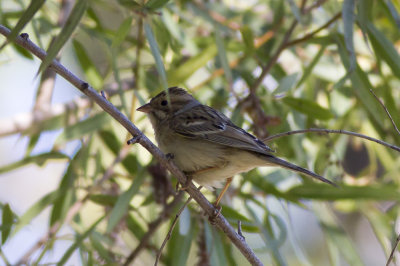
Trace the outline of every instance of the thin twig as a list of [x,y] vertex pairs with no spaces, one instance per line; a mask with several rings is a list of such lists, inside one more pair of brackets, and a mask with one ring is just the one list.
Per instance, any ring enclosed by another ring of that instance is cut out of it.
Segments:
[[172,232],[181,214],[186,207],[192,199],[192,197],[189,197],[182,207],[180,209],[175,216],[175,217],[165,238],[159,250],[158,250],[155,262],[155,264],[153,265],[157,266],[163,250],[167,242],[170,238],[172,234]]
[[148,229],[146,233],[140,240],[140,242],[138,246],[131,253],[126,259],[123,265],[126,266],[130,265],[140,253],[148,244],[149,241],[151,237],[157,230],[162,223],[169,218],[172,212],[172,211],[182,199],[183,195],[183,191],[180,191],[175,197],[172,202],[167,205],[157,219],[150,223],[148,227]]
[[[127,129],[132,136],[142,135],[143,133],[123,114],[113,105],[102,97],[87,83],[77,77],[56,60],[53,60],[52,64],[49,67],[53,68],[56,72],[76,87],[83,93],[92,99],[124,127]],[[252,249],[248,245],[237,233],[233,227],[228,222],[223,215],[220,215],[214,219],[216,224],[239,250],[252,265],[263,265]],[[144,134],[140,139],[139,144],[145,148],[167,169],[177,178],[179,182],[185,184],[187,179],[185,175],[173,162],[168,160],[158,147],[151,142]],[[190,183],[186,190],[206,213],[208,216],[212,216],[216,209],[194,185],[190,181]],[[26,34],[22,34],[22,36],[18,36],[14,42],[18,45],[28,50],[42,60],[46,57],[46,52],[29,40],[29,36]],[[0,25],[0,35],[9,36],[11,31],[2,25]]]
[[334,134],[341,134],[353,136],[369,140],[377,143],[392,149],[396,151],[400,152],[400,147],[368,136],[362,134],[344,130],[336,130],[317,128],[309,128],[311,129],[298,130],[290,131],[277,134],[263,139],[263,142],[268,142],[274,139],[280,138],[281,137],[288,136],[296,134],[300,134],[313,132],[329,134],[333,133]]
[[394,255],[394,251],[395,252],[400,241],[400,233],[397,238],[393,248],[387,261],[386,266],[390,266],[389,265],[393,259]]
[[379,98],[377,96],[371,88],[370,91],[376,99],[381,105],[384,109],[390,120],[397,133],[400,135],[400,132],[390,114],[388,110],[382,100]]
[[300,38],[290,41],[285,44],[285,48],[286,47],[292,46],[310,39],[311,38],[319,32],[324,29],[328,27],[334,22],[342,16],[341,12],[339,12],[324,24],[315,30],[311,32]]

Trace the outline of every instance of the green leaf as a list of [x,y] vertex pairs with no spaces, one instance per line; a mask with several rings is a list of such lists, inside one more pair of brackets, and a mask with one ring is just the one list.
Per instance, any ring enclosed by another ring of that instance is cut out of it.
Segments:
[[240,29],[241,35],[246,48],[246,52],[250,54],[253,54],[255,50],[254,43],[254,35],[250,27],[246,26],[242,26]]
[[142,7],[140,4],[133,0],[118,0],[118,2],[122,5],[126,7],[131,8],[134,10],[138,9]]
[[330,110],[327,109],[322,107],[315,102],[307,99],[290,97],[286,97],[281,100],[285,103],[285,104],[294,109],[313,118],[323,120],[327,120],[333,118],[333,115]]
[[144,24],[145,34],[150,46],[151,52],[155,60],[157,70],[161,78],[162,85],[164,89],[167,89],[168,87],[167,75],[157,43],[150,25],[147,21]]
[[217,46],[219,60],[221,64],[224,71],[225,76],[228,82],[231,83],[233,82],[232,73],[229,64],[223,38],[222,37],[221,32],[218,26],[216,24],[215,27],[215,38]]
[[82,44],[75,40],[73,40],[73,45],[75,50],[76,56],[87,78],[89,83],[95,88],[101,88],[103,85],[103,78],[101,74],[99,72],[95,65],[89,57]]
[[78,139],[87,134],[98,130],[107,124],[111,121],[111,117],[105,112],[100,113],[95,115],[85,120],[79,122],[71,126],[66,127],[62,133],[57,137],[56,143],[61,143],[76,139]]
[[344,25],[344,35],[345,43],[350,60],[349,72],[353,71],[355,69],[356,59],[354,47],[353,34],[353,27],[355,19],[354,13],[355,9],[355,0],[344,0],[344,2],[342,8],[342,17]]
[[286,193],[294,197],[301,198],[305,198],[319,200],[342,200],[346,199],[363,200],[368,200],[387,201],[391,200],[398,201],[400,200],[400,193],[397,188],[390,185],[378,185],[372,186],[372,185],[360,187],[361,186],[348,186],[342,185],[338,188],[332,187],[324,184],[310,183],[308,184],[300,185],[291,189]]
[[393,74],[400,78],[400,56],[393,44],[388,38],[371,23],[367,23],[368,36],[374,49],[374,52],[378,55],[388,64],[391,69]]
[[104,247],[102,243],[102,238],[104,238],[103,236],[98,233],[94,232],[91,234],[90,235],[90,241],[96,251],[101,258],[106,260],[109,264],[105,264],[108,265],[112,265],[112,263],[114,260],[111,254],[111,251]]
[[[11,31],[7,38],[8,43],[9,42],[13,42],[14,41],[16,37],[20,32],[33,17],[35,14],[42,6],[45,2],[45,0],[31,0],[31,1],[28,7],[25,12],[21,15],[19,20],[18,20],[17,24]],[[5,43],[1,46],[4,47]]]
[[97,204],[104,206],[114,206],[116,203],[118,199],[118,197],[113,195],[103,194],[91,194],[89,198],[92,201]]
[[141,239],[145,234],[146,232],[142,225],[138,222],[132,214],[129,214],[127,217],[127,226],[128,228],[133,234],[137,239]]
[[279,81],[279,84],[277,88],[271,93],[273,94],[277,94],[284,93],[292,89],[293,88],[295,84],[297,79],[298,73],[296,73],[286,76]]
[[70,38],[72,34],[78,25],[85,12],[88,7],[88,3],[87,0],[81,0],[77,1],[60,33],[55,40],[51,44],[47,52],[47,56],[42,62],[39,68],[38,73],[42,72],[42,71],[48,67],[64,45]]
[[106,232],[109,233],[111,232],[121,219],[127,212],[131,200],[134,195],[137,194],[144,180],[145,174],[140,174],[142,175],[137,175],[135,179],[133,181],[129,189],[119,196],[119,197],[112,211],[111,211],[109,220],[107,226]]
[[2,226],[1,232],[2,240],[2,244],[3,246],[10,234],[14,219],[14,214],[11,209],[8,203],[4,205],[2,211],[2,222],[1,226]]
[[57,190],[49,193],[44,196],[38,201],[31,206],[22,216],[20,216],[13,231],[13,235],[14,235],[21,229],[28,224],[47,207],[54,203],[58,198],[64,195],[63,191]]
[[73,253],[82,243],[93,231],[96,227],[105,217],[106,216],[102,216],[86,230],[83,234],[78,236],[75,241],[70,247],[64,254],[63,256],[57,264],[57,266],[60,266],[65,264]]
[[133,17],[129,16],[131,17],[127,17],[121,24],[118,29],[112,42],[111,48],[114,49],[118,49],[124,40],[125,40],[129,33],[130,32],[132,23]]
[[217,48],[215,44],[211,44],[199,54],[191,58],[176,68],[168,71],[168,83],[172,85],[176,85],[181,84],[187,80],[195,72],[199,69],[204,66],[212,59],[216,56],[217,52]]
[[[121,147],[121,144],[115,135],[112,131],[103,130],[99,132],[99,134],[101,138],[109,149],[113,152],[114,155],[118,155],[119,152]],[[127,171],[127,172],[132,174],[137,172],[138,168],[138,162],[136,157],[134,154],[130,153],[123,159],[122,164]]]
[[39,165],[37,166],[42,166],[49,160],[68,160],[69,158],[68,156],[62,153],[53,151],[52,152],[44,153],[38,155],[26,157],[23,159],[17,162],[4,166],[0,168],[0,174],[3,173],[8,172],[32,163]]
[[154,10],[158,9],[162,7],[170,1],[168,0],[149,0],[145,5],[145,7],[149,9],[150,10]]
[[301,78],[298,82],[296,86],[299,87],[303,82],[307,80],[309,76],[312,72],[317,63],[319,62],[321,58],[324,53],[326,46],[327,45],[322,45],[320,49],[316,55],[312,60],[308,66],[304,69],[303,74]]

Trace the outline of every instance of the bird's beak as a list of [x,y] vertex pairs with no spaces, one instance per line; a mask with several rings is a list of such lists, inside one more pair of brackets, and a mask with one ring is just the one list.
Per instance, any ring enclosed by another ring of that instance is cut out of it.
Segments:
[[150,113],[152,110],[152,108],[150,104],[148,103],[144,105],[138,108],[137,107],[137,111],[143,112],[146,113]]

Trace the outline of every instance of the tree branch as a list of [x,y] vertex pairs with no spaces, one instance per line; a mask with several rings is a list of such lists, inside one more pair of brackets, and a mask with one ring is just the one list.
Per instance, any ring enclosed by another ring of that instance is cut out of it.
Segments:
[[[58,62],[54,60],[49,67],[68,81],[90,98],[94,100],[98,105],[115,119],[124,127],[125,127],[132,136],[139,136],[138,143],[148,150],[150,153],[182,183],[186,183],[186,177],[181,170],[160,151],[134,124],[113,105],[105,99],[87,83],[80,79]],[[214,220],[216,226],[220,228],[252,265],[263,265],[257,257],[251,248],[247,244],[243,238],[237,234],[235,230],[222,215],[218,215]],[[193,199],[198,203],[208,216],[213,216],[217,210],[214,207],[195,186],[191,183],[186,190]],[[29,40],[28,34],[22,34],[14,40],[16,44],[26,49],[42,60],[46,57],[46,52],[41,49]],[[10,34],[10,30],[2,25],[0,25],[0,34],[7,36]]]
[[383,145],[396,151],[400,152],[400,147],[368,136],[362,134],[344,130],[334,130],[318,128],[309,128],[311,129],[298,130],[285,132],[274,135],[266,138],[261,141],[266,142],[268,142],[274,139],[282,137],[296,134],[300,134],[312,132],[322,133],[329,134],[331,133],[342,134],[353,136],[369,140],[370,141]]

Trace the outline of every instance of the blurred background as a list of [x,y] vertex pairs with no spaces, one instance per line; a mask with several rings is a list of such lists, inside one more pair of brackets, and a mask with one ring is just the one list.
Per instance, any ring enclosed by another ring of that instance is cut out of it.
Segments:
[[[309,0],[265,1],[170,1],[163,0],[75,1],[20,1],[5,0],[0,2],[0,24],[14,30],[15,34],[26,31],[32,41],[48,52],[49,58],[43,63],[12,42],[0,50],[0,186],[1,235],[0,264],[118,265],[122,264],[143,265],[153,264],[174,217],[188,195],[175,192],[176,179],[170,176],[141,145],[126,146],[126,140],[130,138],[125,129],[69,83],[45,67],[55,57],[72,72],[101,92],[154,141],[153,131],[147,118],[134,110],[167,87],[183,86],[200,101],[224,112],[238,125],[263,139],[283,132],[312,128],[352,131],[399,146],[400,70],[400,4],[396,1],[313,1]],[[265,265],[384,265],[387,261],[398,236],[399,164],[398,147],[392,148],[354,136],[309,132],[278,137],[266,142],[276,151],[276,155],[318,173],[340,185],[339,189],[315,182],[286,170],[274,168],[259,168],[237,177],[222,201],[222,213],[235,228],[241,220],[246,241]],[[248,265],[246,260],[224,234],[210,224],[197,203],[191,202],[183,212],[160,258],[161,265]],[[212,202],[219,191],[203,189],[203,193]],[[390,265],[398,263],[397,250]]]

